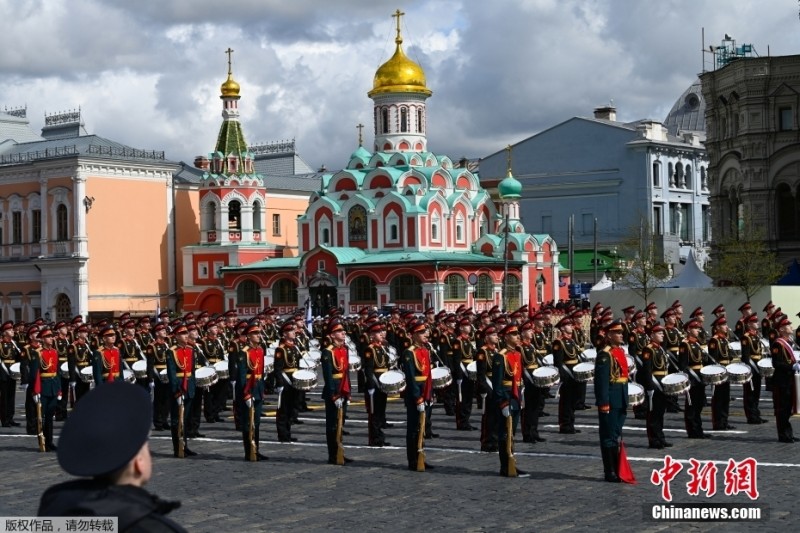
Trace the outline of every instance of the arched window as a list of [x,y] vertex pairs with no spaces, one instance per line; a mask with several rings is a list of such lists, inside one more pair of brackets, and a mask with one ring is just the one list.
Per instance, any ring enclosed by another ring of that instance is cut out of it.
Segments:
[[798,238],[797,225],[797,216],[795,207],[796,203],[790,187],[787,184],[783,183],[776,188],[775,192],[779,238],[791,240]]
[[399,243],[399,217],[395,211],[391,211],[385,218],[385,241],[388,243]]
[[348,211],[348,223],[349,241],[363,241],[367,239],[366,209],[360,205],[355,205]]
[[70,299],[66,294],[61,293],[57,296],[55,305],[56,321],[66,320],[70,320],[73,315],[72,311],[72,307]]
[[262,227],[261,221],[262,217],[261,203],[259,201],[255,201],[253,205],[252,212],[252,229],[255,231],[261,231]]
[[408,108],[404,107],[400,109],[400,132],[408,132]]
[[487,274],[480,274],[478,277],[478,281],[475,287],[475,300],[484,300],[488,301],[493,299],[494,287],[494,283],[491,277]]
[[444,297],[445,301],[452,300],[457,300],[461,301],[466,300],[466,283],[462,275],[456,274],[450,274],[445,278]]
[[701,188],[702,190],[706,190],[708,189],[707,178],[706,167],[702,167],[700,168]]
[[377,290],[375,281],[370,276],[359,276],[350,283],[350,302],[369,303],[373,304],[377,302]]
[[403,274],[397,276],[390,281],[390,298],[393,303],[406,302],[420,303],[422,299],[422,286],[418,277],[410,274]]
[[439,242],[440,238],[439,233],[440,219],[438,213],[434,213],[431,218],[431,231],[430,229],[431,240],[435,242]]
[[676,183],[675,182],[675,176],[673,164],[672,162],[668,163],[668,183],[669,187],[675,187]]
[[652,166],[652,182],[654,187],[661,187],[661,166],[660,162],[654,162]]
[[522,285],[519,278],[513,275],[509,274],[506,279],[504,300],[506,309],[515,309],[520,307]]
[[237,230],[241,229],[241,204],[238,200],[234,200],[228,203],[228,225],[229,229],[233,230]]
[[291,280],[287,279],[281,279],[274,284],[272,288],[272,303],[275,305],[297,305],[298,298],[297,295],[297,284]]
[[462,213],[459,213],[456,218],[456,225],[455,229],[456,237],[456,243],[463,243],[465,238],[465,228],[464,217]]
[[423,113],[422,109],[418,109],[417,112],[417,132],[419,133],[423,133]]
[[205,230],[212,231],[217,229],[216,222],[216,205],[213,201],[206,204],[205,214],[205,218],[203,223],[203,227]]
[[69,233],[68,224],[68,211],[66,205],[62,204],[59,204],[56,210],[56,221],[57,225],[56,230],[56,241],[65,241],[69,240],[68,231]]
[[326,246],[330,245],[330,229],[328,228],[323,228],[321,234],[321,240],[320,244],[326,245]]
[[252,280],[243,280],[237,287],[237,306],[260,306],[261,303],[260,288],[259,284]]
[[381,111],[381,133],[389,133],[389,112],[387,108],[383,108]]
[[688,189],[692,189],[693,185],[692,173],[692,169],[691,165],[686,165],[684,169],[684,186]]

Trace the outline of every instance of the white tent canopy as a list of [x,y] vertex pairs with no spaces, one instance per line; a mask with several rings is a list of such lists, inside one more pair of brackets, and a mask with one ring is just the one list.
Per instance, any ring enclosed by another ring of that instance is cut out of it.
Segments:
[[713,286],[713,282],[711,278],[701,271],[696,262],[694,250],[690,250],[684,267],[678,275],[661,285],[664,288],[709,288]]
[[592,291],[599,290],[603,290],[612,288],[612,281],[608,278],[605,272],[602,277],[591,289]]

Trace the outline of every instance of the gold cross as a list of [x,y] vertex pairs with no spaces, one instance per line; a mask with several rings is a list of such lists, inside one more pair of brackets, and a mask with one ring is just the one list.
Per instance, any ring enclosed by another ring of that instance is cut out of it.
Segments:
[[231,65],[232,64],[231,57],[234,50],[229,47],[225,52],[228,56],[228,74],[230,75],[232,74],[232,70]]
[[363,145],[362,131],[364,127],[364,125],[360,123],[355,127],[359,130],[358,139],[358,145],[361,146]]
[[406,14],[405,13],[400,11],[398,8],[395,13],[391,16],[397,18],[396,25],[397,36],[396,37],[396,41],[398,44],[402,42],[402,38],[400,35],[401,30],[400,27],[401,21],[401,17]]

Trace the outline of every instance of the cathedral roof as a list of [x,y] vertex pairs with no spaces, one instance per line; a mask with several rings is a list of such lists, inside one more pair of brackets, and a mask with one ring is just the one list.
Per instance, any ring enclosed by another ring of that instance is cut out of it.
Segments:
[[700,79],[698,79],[688,88],[683,93],[677,100],[664,121],[664,125],[670,134],[676,136],[680,136],[682,131],[701,132],[704,136],[706,131],[705,116],[706,105],[702,95]]
[[398,20],[397,35],[395,40],[396,48],[394,55],[386,62],[377,69],[374,78],[373,89],[367,93],[370,98],[378,94],[389,93],[419,93],[429,96],[433,93],[426,87],[426,76],[421,66],[407,57],[403,51],[402,46],[403,39],[400,33],[400,21],[398,12]]

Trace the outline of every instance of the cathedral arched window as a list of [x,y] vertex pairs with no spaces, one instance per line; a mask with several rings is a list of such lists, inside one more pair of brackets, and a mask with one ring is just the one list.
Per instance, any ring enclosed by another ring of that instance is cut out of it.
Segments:
[[400,132],[408,132],[408,108],[404,107],[400,109]]
[[389,111],[386,107],[381,110],[381,133],[389,133]]
[[216,222],[216,205],[213,201],[206,204],[204,221],[203,224],[203,229],[208,231],[212,231],[217,229]]
[[521,304],[520,304],[522,292],[522,286],[519,278],[513,275],[509,274],[506,279],[505,284],[505,289],[504,300],[506,309],[517,309]]
[[493,299],[494,283],[491,277],[487,274],[480,274],[478,277],[478,282],[475,287],[475,299],[488,301]]
[[444,297],[445,301],[450,300],[455,300],[462,301],[466,299],[466,283],[464,277],[458,274],[450,274],[445,278]]
[[370,276],[359,276],[350,283],[350,302],[369,303],[374,304],[377,300],[377,289],[375,281]]
[[684,169],[684,186],[688,189],[692,189],[693,185],[692,173],[692,169],[691,165],[686,165]]
[[422,109],[418,109],[417,112],[417,127],[416,129],[418,133],[423,133],[423,113]]
[[399,242],[399,218],[396,212],[392,211],[386,216],[385,223],[385,241],[388,243],[395,243]]
[[61,242],[69,240],[68,217],[68,211],[66,205],[62,203],[57,206],[56,213],[56,240]]
[[392,303],[408,302],[419,303],[422,299],[422,284],[418,277],[411,274],[401,274],[392,279],[390,283],[390,296]]
[[661,166],[660,162],[654,162],[652,166],[652,183],[654,187],[661,187]]
[[254,280],[243,280],[237,287],[237,306],[260,306],[261,302],[260,291],[260,286]]
[[228,207],[228,228],[232,230],[237,230],[241,229],[241,204],[238,200],[234,200],[229,202]]
[[262,212],[261,205],[260,201],[255,201],[253,205],[252,212],[252,229],[255,231],[261,231],[262,227]]
[[440,218],[438,213],[434,213],[431,218],[431,222],[430,231],[431,240],[435,242],[440,242],[439,228],[440,230]]
[[293,281],[289,279],[281,279],[274,284],[272,288],[272,303],[275,305],[297,305],[298,296],[297,293],[297,284]]
[[457,243],[463,243],[465,239],[465,223],[463,214],[459,213],[456,218],[456,224],[455,228],[456,240]]

